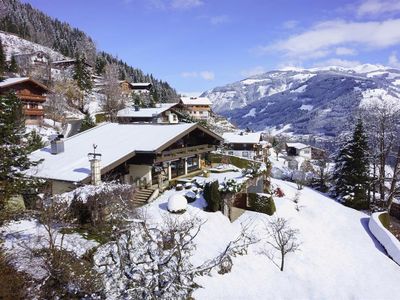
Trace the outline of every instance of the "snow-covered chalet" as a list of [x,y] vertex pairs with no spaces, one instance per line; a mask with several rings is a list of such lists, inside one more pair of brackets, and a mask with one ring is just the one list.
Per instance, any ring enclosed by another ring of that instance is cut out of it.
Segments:
[[[173,179],[200,170],[204,164],[205,154],[215,149],[223,141],[221,137],[196,123],[165,124],[128,124],[106,123],[66,139],[53,140],[52,145],[31,153],[31,160],[44,160],[41,164],[29,170],[28,175],[48,180],[50,193],[55,194],[71,190],[82,184],[93,183],[97,169],[102,180],[117,180],[124,183],[135,184],[141,186],[161,186]],[[93,169],[91,156],[95,152],[99,156],[99,165]],[[96,144],[96,149],[92,146]]]

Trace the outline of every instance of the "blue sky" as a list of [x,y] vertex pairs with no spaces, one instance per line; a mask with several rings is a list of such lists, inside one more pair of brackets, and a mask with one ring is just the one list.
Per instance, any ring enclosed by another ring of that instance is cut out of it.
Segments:
[[200,92],[218,86],[233,82],[258,73],[287,66],[308,67],[332,65],[351,66],[362,63],[377,63],[400,68],[400,0],[361,0],[357,1],[295,0],[266,1],[260,0],[85,0],[24,0],[46,13],[85,31],[95,40],[98,48],[116,55],[130,64],[167,81],[180,92]]

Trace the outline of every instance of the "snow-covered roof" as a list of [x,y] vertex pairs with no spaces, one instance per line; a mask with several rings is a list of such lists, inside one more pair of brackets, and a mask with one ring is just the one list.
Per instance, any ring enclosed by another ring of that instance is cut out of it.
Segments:
[[310,147],[311,146],[301,143],[287,143],[286,145],[288,146],[286,147],[295,148],[299,150]]
[[53,61],[52,64],[67,63],[71,63],[76,62],[76,59],[65,59],[63,60]]
[[47,91],[48,89],[47,87],[40,83],[34,80],[29,77],[16,77],[14,78],[7,78],[0,82],[0,88],[3,88],[28,81],[30,81]]
[[149,118],[155,116],[157,116],[168,110],[178,104],[176,103],[161,103],[163,104],[159,104],[159,107],[151,108],[141,108],[137,111],[136,112],[135,107],[128,107],[118,111],[117,116],[120,117],[130,117],[145,118]]
[[185,105],[212,105],[211,101],[206,97],[181,97],[181,102]]
[[223,136],[225,143],[236,144],[256,144],[260,143],[261,135],[260,133],[245,133],[245,132],[241,134],[235,133],[224,133]]
[[31,153],[30,158],[33,160],[45,159],[42,163],[28,171],[28,175],[43,178],[74,182],[78,182],[83,180],[90,176],[90,165],[87,154],[93,151],[93,144],[97,145],[97,152],[102,154],[101,165],[103,172],[122,159],[126,160],[133,156],[138,152],[154,152],[178,136],[199,127],[196,123],[190,123],[163,125],[151,124],[128,124],[106,123],[71,137],[64,140],[64,145],[65,151],[55,155],[51,154],[50,147],[46,147]]
[[132,83],[134,82],[130,83],[132,87],[137,88],[147,88],[153,84],[147,82],[141,83]]
[[30,79],[28,78],[30,77],[22,77],[18,78],[10,78],[4,79],[4,80],[0,82],[0,87],[4,87],[15,84],[23,82]]

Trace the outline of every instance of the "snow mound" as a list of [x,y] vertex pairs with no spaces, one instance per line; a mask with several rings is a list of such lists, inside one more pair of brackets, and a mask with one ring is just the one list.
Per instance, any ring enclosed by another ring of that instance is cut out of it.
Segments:
[[187,201],[185,197],[183,195],[179,194],[174,194],[170,196],[168,200],[168,211],[172,212],[176,212],[185,211],[187,208]]
[[378,212],[371,215],[369,222],[369,227],[371,231],[376,238],[383,246],[390,256],[396,263],[400,265],[400,242],[390,231],[385,228],[378,217],[386,212]]

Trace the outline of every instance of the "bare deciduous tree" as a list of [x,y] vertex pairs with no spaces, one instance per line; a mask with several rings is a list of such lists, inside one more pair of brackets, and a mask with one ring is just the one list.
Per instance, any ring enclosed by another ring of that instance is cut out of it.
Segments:
[[68,106],[65,91],[64,82],[56,81],[52,88],[52,92],[48,95],[47,100],[44,105],[45,105],[45,110],[47,115],[54,121],[54,126],[56,121],[62,122],[64,117],[65,112],[68,111]]
[[229,272],[232,265],[232,256],[245,254],[249,245],[255,242],[254,238],[244,230],[237,239],[229,243],[223,252],[216,257],[205,262],[199,266],[195,266],[190,262],[190,258],[196,248],[195,239],[199,233],[204,223],[197,218],[190,217],[183,220],[176,218],[166,218],[161,226],[152,225],[148,222],[140,219],[133,221],[131,226],[117,231],[115,241],[104,245],[95,257],[95,262],[98,270],[111,287],[106,296],[119,298],[162,299],[188,299],[193,291],[198,285],[193,281],[196,276],[207,274],[216,267],[220,273]]
[[386,167],[389,163],[390,158],[394,155],[394,149],[399,138],[398,133],[399,129],[400,109],[398,105],[398,98],[387,96],[386,98],[380,97],[373,98],[361,106],[361,114],[365,122],[365,126],[369,141],[370,150],[371,154],[370,158],[373,165],[372,187],[373,197],[373,201],[375,201],[375,186],[377,182],[381,202],[382,201],[387,201],[387,194],[385,189]]
[[276,154],[276,159],[279,160],[279,154],[285,149],[286,143],[286,139],[284,136],[280,136],[278,137],[276,136],[272,138],[271,144]]
[[105,96],[104,101],[102,105],[103,110],[109,115],[111,121],[116,121],[117,111],[125,107],[124,99],[121,87],[118,79],[119,75],[119,70],[117,65],[113,64],[108,64],[105,68],[104,83],[105,83],[103,91]]
[[284,267],[285,256],[289,253],[299,250],[300,245],[297,241],[297,235],[299,231],[295,229],[290,228],[286,219],[282,218],[276,218],[269,221],[265,226],[267,234],[270,240],[267,241],[267,244],[271,246],[276,251],[278,251],[281,257],[280,262],[280,267],[274,260],[274,253],[266,249],[266,246],[262,251],[263,254],[267,255],[268,258],[283,271]]

